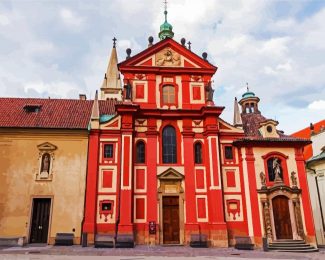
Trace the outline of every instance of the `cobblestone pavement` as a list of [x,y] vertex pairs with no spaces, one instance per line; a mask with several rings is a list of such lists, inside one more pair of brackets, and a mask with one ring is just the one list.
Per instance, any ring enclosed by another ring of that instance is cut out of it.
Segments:
[[235,260],[240,258],[253,259],[298,259],[325,260],[325,249],[320,249],[320,251],[316,253],[311,253],[307,254],[303,253],[265,252],[261,250],[246,251],[242,250],[237,250],[233,248],[194,248],[183,246],[137,246],[132,249],[117,249],[101,248],[99,249],[91,247],[71,246],[28,246],[22,247],[0,248],[0,259],[6,259],[10,260],[15,259],[33,259],[31,260],[48,259],[66,260],[75,259],[89,259],[132,260],[142,260],[153,259],[158,260],[181,259],[204,259],[208,260],[215,259],[222,259]]

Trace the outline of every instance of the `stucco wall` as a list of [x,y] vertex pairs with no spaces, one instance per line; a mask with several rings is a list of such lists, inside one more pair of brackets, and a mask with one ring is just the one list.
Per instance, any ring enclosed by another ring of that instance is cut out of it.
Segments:
[[[254,149],[255,165],[256,176],[257,188],[260,189],[261,187],[261,183],[260,179],[259,174],[261,171],[267,174],[267,170],[264,165],[264,161],[262,157],[263,156],[271,152],[279,152],[289,157],[286,161],[288,173],[290,177],[290,173],[293,171],[297,173],[297,167],[295,159],[295,153],[294,148],[290,148],[272,147],[269,148],[265,147],[255,147]],[[299,188],[299,180],[297,177],[298,186]],[[291,186],[291,180],[289,177],[290,184]]]
[[[318,160],[320,161],[315,161],[309,164],[309,168],[315,170],[315,172],[307,168],[308,178],[308,182],[312,207],[315,226],[316,236],[318,246],[319,245],[325,245],[325,238],[324,234],[321,213],[320,204],[321,202],[323,216],[325,216],[325,160]],[[323,148],[325,144],[325,131],[311,137],[313,150],[313,156],[319,155],[321,152],[321,148]],[[318,190],[317,189],[315,176],[317,176]]]
[[311,138],[313,151],[313,156],[317,155],[321,153],[321,149],[325,146],[325,131],[321,132],[316,135],[312,135]]
[[[308,171],[307,172],[308,182],[310,194],[311,202],[313,213],[315,228],[317,243],[319,245],[325,245],[325,240],[323,228],[322,221],[319,204],[319,198],[321,201],[322,205],[325,205],[325,178],[324,176],[318,177],[318,181],[319,193],[320,197],[318,197],[315,176],[314,172]],[[323,207],[323,216],[325,216],[325,211]],[[323,171],[325,171],[324,163],[323,165]]]
[[[0,236],[24,236],[29,239],[30,232],[32,205],[33,198],[38,197],[46,197],[52,199],[50,223],[49,224],[49,242],[53,244],[56,233],[61,232],[71,232],[75,229],[76,242],[79,242],[81,231],[81,224],[83,216],[85,187],[86,168],[87,162],[88,137],[86,131],[70,131],[52,130],[15,132],[11,132],[5,131],[0,133]],[[48,142],[58,147],[54,152],[54,159],[52,163],[53,177],[52,181],[36,180],[36,174],[40,172],[39,150],[37,146],[46,142]]]

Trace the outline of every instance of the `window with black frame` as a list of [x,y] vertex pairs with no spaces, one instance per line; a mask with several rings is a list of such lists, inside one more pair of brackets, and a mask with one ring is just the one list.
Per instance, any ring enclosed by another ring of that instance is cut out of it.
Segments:
[[233,158],[233,147],[231,146],[225,146],[225,159],[230,160],[234,159]]
[[113,144],[105,144],[104,147],[104,158],[113,158]]
[[202,162],[202,144],[200,142],[196,142],[194,146],[195,156],[195,163],[197,164],[201,164]]
[[145,145],[143,141],[139,141],[136,146],[136,162],[139,163],[145,163]]
[[162,137],[163,163],[176,163],[177,161],[176,133],[175,129],[171,126],[166,126],[163,130]]

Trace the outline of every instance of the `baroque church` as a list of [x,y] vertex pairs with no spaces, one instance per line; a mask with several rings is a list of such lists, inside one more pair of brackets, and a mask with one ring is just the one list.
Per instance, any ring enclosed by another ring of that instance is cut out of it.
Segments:
[[0,98],[0,178],[0,238],[15,237],[14,243],[42,243],[55,244],[58,233],[73,234],[73,244],[99,245],[110,239],[117,246],[131,246],[139,244],[158,245],[201,245],[216,247],[228,247],[236,244],[236,238],[241,237],[256,247],[262,247],[265,241],[269,244],[280,240],[303,241],[315,246],[315,234],[303,155],[304,147],[311,142],[307,139],[288,136],[276,128],[279,122],[264,117],[259,109],[260,99],[248,89],[238,102],[235,98],[233,125],[221,118],[224,107],[215,104],[213,97],[212,79],[218,68],[209,62],[205,53],[200,57],[191,50],[183,38],[180,43],[173,39],[173,28],[167,21],[167,11],[165,11],[165,22],[161,25],[157,44],[150,36],[147,48],[135,55],[127,48],[127,58],[118,64],[115,38],[102,86],[94,100],[88,100],[83,96],[78,100],[11,98]]

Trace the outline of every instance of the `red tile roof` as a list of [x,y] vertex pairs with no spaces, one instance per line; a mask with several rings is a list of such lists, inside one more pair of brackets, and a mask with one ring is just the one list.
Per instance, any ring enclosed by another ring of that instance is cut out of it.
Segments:
[[[309,138],[311,137],[311,133],[310,126],[309,126],[305,128],[292,134],[292,136],[302,138]],[[306,160],[312,157],[313,153],[312,146],[311,144],[304,147],[304,159]],[[325,120],[322,120],[318,122],[314,124],[313,123],[314,129],[314,133],[318,133],[321,129],[323,127],[325,127]]]
[[112,115],[116,113],[115,109],[115,105],[117,104],[121,104],[122,102],[115,99],[110,99],[106,100],[99,100],[99,109],[100,115],[106,114],[107,115]]
[[[92,107],[94,100],[63,99],[50,99],[28,98],[0,98],[0,127],[36,128],[79,129],[87,129],[91,114]],[[99,106],[100,114],[115,114],[115,104],[118,102],[112,98],[111,100],[99,101]],[[40,110],[35,112],[28,112],[27,106],[40,106]]]

